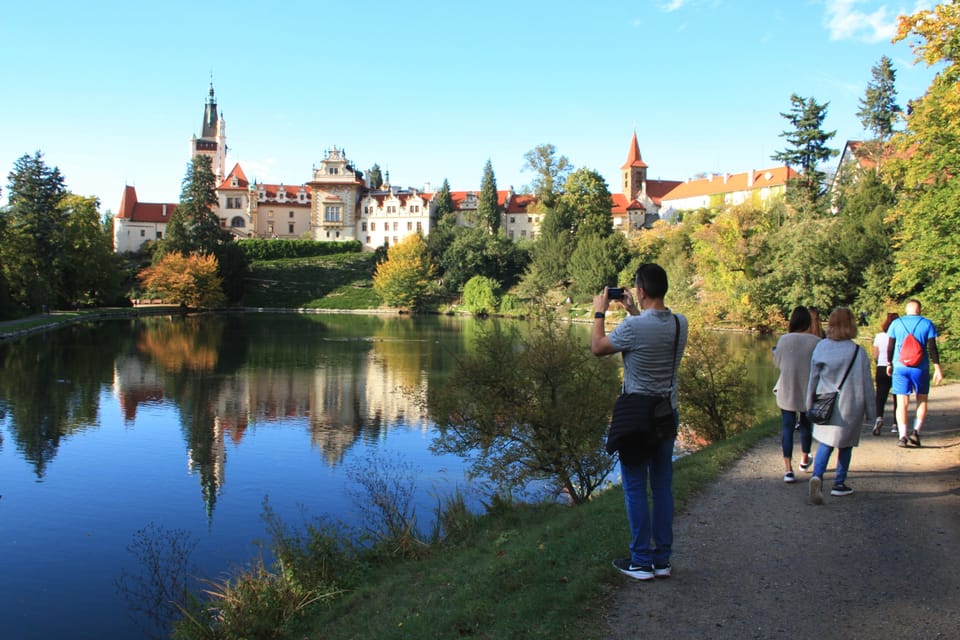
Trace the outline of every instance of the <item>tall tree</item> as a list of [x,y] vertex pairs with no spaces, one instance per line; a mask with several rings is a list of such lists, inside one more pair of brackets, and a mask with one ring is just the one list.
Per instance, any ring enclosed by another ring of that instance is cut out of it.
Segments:
[[889,57],[883,56],[871,70],[872,78],[866,89],[865,95],[860,101],[860,109],[857,114],[864,128],[871,133],[872,138],[864,142],[864,150],[873,161],[877,171],[882,166],[886,144],[894,132],[894,127],[902,111],[896,100],[897,93],[895,87],[895,71]]
[[960,224],[960,119],[960,4],[955,0],[900,18],[896,42],[913,36],[912,47],[918,62],[941,67],[924,96],[912,102],[906,121],[906,131],[894,137],[903,160],[889,163],[905,187],[891,220],[897,223],[895,263],[896,269],[891,285],[896,296],[921,298],[926,312],[935,317],[945,338],[943,352],[953,355],[960,353],[960,299],[956,294],[956,283],[960,278],[960,236],[956,232]]
[[5,214],[8,219],[0,247],[0,259],[11,297],[16,303],[37,312],[45,305],[50,306],[65,303],[61,280],[65,214],[59,205],[67,193],[63,177],[57,167],[49,167],[44,163],[42,152],[38,151],[32,156],[25,154],[16,161],[14,168],[8,175],[8,207]]
[[482,179],[477,211],[478,223],[487,229],[490,233],[495,234],[499,231],[501,222],[496,180],[491,162],[489,158],[485,165]]
[[597,171],[581,168],[571,173],[565,183],[564,192],[559,201],[559,207],[566,212],[560,216],[570,220],[574,235],[578,237],[591,232],[605,237],[613,231],[612,213],[613,201],[605,180]]
[[522,170],[527,171],[532,171],[535,175],[529,187],[531,191],[546,210],[554,207],[557,199],[562,192],[562,188],[573,167],[566,156],[558,156],[555,146],[551,144],[541,144],[524,154],[525,164]]
[[788,188],[788,199],[794,202],[816,203],[823,193],[826,174],[817,168],[827,160],[838,155],[838,151],[826,145],[835,135],[837,131],[825,132],[822,127],[829,103],[819,105],[814,98],[804,98],[792,93],[790,98],[791,108],[790,112],[780,114],[794,127],[779,134],[790,144],[787,148],[772,155],[772,159],[792,167],[798,167],[802,175],[792,180],[795,193],[792,198]]
[[196,155],[188,165],[187,172],[183,180],[180,202],[171,217],[166,236],[161,242],[155,255],[158,260],[167,253],[174,251],[185,255],[196,254],[215,254],[220,245],[230,239],[229,233],[221,228],[219,219],[214,212],[214,208],[217,203],[216,188],[216,178],[212,170],[210,157],[203,155]]
[[437,193],[434,200],[436,205],[436,212],[441,224],[448,222],[453,215],[453,221],[455,224],[455,218],[456,210],[454,202],[451,195],[449,181],[445,178],[440,189]]
[[96,197],[87,197],[69,194],[60,201],[60,207],[65,213],[64,243],[62,259],[63,269],[63,294],[70,300],[93,305],[116,304],[121,297],[120,287],[124,272],[122,259],[113,251],[112,234],[102,223],[99,211],[99,202]]
[[369,170],[368,175],[369,183],[371,189],[379,189],[383,184],[383,176],[379,164],[375,163]]
[[859,100],[860,108],[857,115],[865,129],[872,133],[874,139],[883,142],[888,141],[894,131],[894,126],[902,109],[896,102],[897,95],[895,84],[895,72],[890,58],[884,55],[871,71],[872,78],[866,89],[865,96]]

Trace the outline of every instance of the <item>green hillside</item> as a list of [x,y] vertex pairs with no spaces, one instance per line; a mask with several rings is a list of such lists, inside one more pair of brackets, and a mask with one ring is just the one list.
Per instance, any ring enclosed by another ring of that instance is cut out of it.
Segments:
[[375,266],[374,253],[346,253],[324,256],[263,261],[254,261],[251,265],[242,305],[249,307],[337,309],[345,310],[377,308],[381,305],[372,287],[372,276]]

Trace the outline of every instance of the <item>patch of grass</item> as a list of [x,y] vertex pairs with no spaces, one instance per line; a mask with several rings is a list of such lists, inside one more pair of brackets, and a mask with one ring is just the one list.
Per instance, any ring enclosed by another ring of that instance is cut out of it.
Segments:
[[[422,559],[380,563],[369,572],[353,592],[313,607],[298,637],[319,639],[404,638],[599,638],[603,630],[600,621],[604,596],[623,580],[610,566],[611,559],[625,553],[629,538],[621,489],[617,486],[576,509],[558,505],[522,505],[506,510],[499,510],[480,519],[478,532],[463,546],[442,546]],[[682,508],[713,479],[759,440],[774,434],[779,427],[779,418],[771,418],[759,426],[677,461],[673,483],[678,511]]]
[[268,261],[257,261],[251,264],[251,270],[242,304],[251,307],[336,309],[340,310],[373,309],[381,305],[372,287],[372,275],[375,268],[374,253],[348,253],[328,256]]

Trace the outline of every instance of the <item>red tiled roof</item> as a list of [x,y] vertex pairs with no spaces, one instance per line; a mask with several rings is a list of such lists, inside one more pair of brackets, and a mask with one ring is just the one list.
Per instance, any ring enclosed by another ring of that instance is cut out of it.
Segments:
[[[239,164],[235,164],[235,166],[221,183],[218,189],[247,189],[249,186],[249,182],[245,174]],[[237,187],[232,187],[232,181],[235,176],[237,179]]]
[[671,191],[683,183],[683,181],[667,180],[661,180],[647,180],[646,187],[646,194],[653,202],[659,206],[663,197]]
[[[680,183],[667,193],[663,195],[661,199],[672,200],[700,196],[721,194],[754,190],[772,187],[784,186],[789,179],[800,175],[796,171],[788,167],[776,167],[772,168],[736,174],[729,174],[725,176],[712,176]],[[752,172],[753,178],[753,184],[748,187],[748,179]]]
[[135,187],[126,185],[120,207],[116,217],[125,219],[135,222],[158,223],[167,223],[176,208],[178,203],[140,203],[137,198]]
[[506,213],[511,214],[519,214],[526,213],[529,207],[536,202],[536,198],[531,195],[521,195],[515,194],[510,200],[509,205],[506,210]]

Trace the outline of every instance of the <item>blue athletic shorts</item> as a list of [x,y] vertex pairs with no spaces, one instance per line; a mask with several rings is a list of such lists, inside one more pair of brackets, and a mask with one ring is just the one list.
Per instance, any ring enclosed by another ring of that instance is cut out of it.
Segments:
[[897,395],[909,395],[913,393],[924,395],[929,395],[930,379],[929,369],[924,368],[902,367],[898,367],[893,370],[891,391]]

